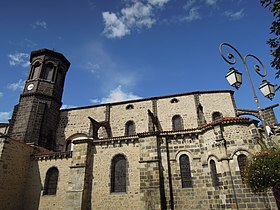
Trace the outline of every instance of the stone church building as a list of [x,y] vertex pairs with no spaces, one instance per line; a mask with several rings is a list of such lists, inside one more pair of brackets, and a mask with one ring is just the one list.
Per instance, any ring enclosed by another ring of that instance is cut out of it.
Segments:
[[[66,109],[61,109],[64,82],[70,63],[62,54],[46,49],[32,51],[30,59],[31,68],[18,104],[14,108],[12,117],[8,123],[0,123],[0,210],[56,210],[60,209],[73,210],[162,210],[166,209],[175,210],[241,209],[252,210],[280,209],[271,192],[255,195],[245,186],[243,177],[246,160],[259,149],[259,143],[264,137],[264,133],[257,120],[242,116],[251,115],[258,117],[258,112],[253,110],[238,109],[235,104],[233,91],[223,90],[190,92],[129,101]],[[273,111],[274,105],[262,110],[267,124],[275,129],[271,139],[280,140],[279,125]]]

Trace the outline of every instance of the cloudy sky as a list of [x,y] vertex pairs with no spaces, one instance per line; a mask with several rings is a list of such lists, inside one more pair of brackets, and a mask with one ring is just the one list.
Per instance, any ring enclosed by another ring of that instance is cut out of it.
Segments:
[[[64,54],[71,63],[66,79],[63,101],[63,107],[77,107],[109,102],[203,90],[233,89],[228,85],[225,79],[229,66],[222,58],[219,52],[219,45],[224,42],[232,44],[244,55],[251,53],[259,57],[267,68],[269,80],[274,83],[274,70],[270,68],[271,56],[269,46],[265,43],[270,36],[269,28],[273,18],[270,12],[260,6],[260,1],[238,0],[92,0],[9,0],[0,2],[0,23],[1,29],[0,38],[0,122],[6,122],[11,116],[13,106],[17,104],[29,70],[29,56],[31,51],[42,48],[47,48]],[[242,61],[237,59],[237,68],[244,74],[244,83],[240,89],[235,92],[236,103],[239,108],[255,109],[256,107]],[[272,102],[259,95],[261,106],[266,107],[279,102],[279,93]],[[250,60],[248,64],[252,74],[253,80],[257,88],[261,80],[253,69],[254,62]],[[280,112],[277,107],[278,118]]]

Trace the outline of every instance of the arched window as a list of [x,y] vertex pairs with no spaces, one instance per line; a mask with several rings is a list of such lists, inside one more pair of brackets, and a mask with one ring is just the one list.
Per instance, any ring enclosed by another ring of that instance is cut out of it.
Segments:
[[54,73],[54,67],[53,63],[49,62],[50,63],[47,63],[45,67],[43,72],[42,79],[50,81],[53,81]]
[[102,139],[103,138],[108,138],[108,134],[105,126],[101,126],[98,130],[98,138]]
[[172,128],[174,131],[179,130],[183,130],[183,121],[180,115],[175,115],[174,117],[173,115],[172,122]]
[[31,70],[29,77],[30,80],[34,79],[38,79],[40,76],[40,72],[41,64],[38,60],[37,62],[34,62],[36,63],[32,65]]
[[43,195],[55,195],[57,190],[58,177],[59,173],[58,169],[55,167],[53,167],[49,169],[46,174],[44,188]]
[[192,181],[190,165],[189,157],[188,156],[184,154],[185,155],[181,155],[179,160],[180,162],[181,179],[182,183],[182,188],[191,188],[192,186]]
[[219,181],[217,173],[215,161],[214,160],[210,160],[210,167],[211,173],[212,183],[214,187],[218,186],[219,185]]
[[135,135],[136,133],[135,129],[135,125],[133,121],[128,121],[125,126],[125,135],[129,136],[130,135]]
[[222,114],[223,113],[217,112],[213,112],[212,117],[212,121],[214,121],[223,117]]
[[127,162],[124,156],[122,155],[118,155],[113,158],[111,168],[111,192],[126,192],[127,178]]
[[68,140],[66,144],[65,151],[72,151],[73,144],[71,140]]
[[176,98],[172,98],[174,99],[171,99],[170,103],[178,103],[180,101]]
[[57,72],[56,81],[56,83],[59,85],[57,86],[63,87],[64,83],[63,72],[64,72],[63,69],[60,68]]
[[241,155],[238,155],[237,159],[240,172],[240,174],[243,181],[244,178],[244,171],[246,167],[247,161],[247,156],[243,154],[239,154]]
[[134,106],[131,104],[127,105],[126,108],[127,110],[134,109]]

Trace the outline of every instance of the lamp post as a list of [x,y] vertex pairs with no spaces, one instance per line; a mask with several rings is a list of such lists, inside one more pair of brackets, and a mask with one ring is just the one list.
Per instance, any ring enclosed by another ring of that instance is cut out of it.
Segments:
[[231,49],[238,55],[242,62],[245,68],[247,76],[248,76],[251,87],[254,97],[258,110],[260,118],[262,122],[265,132],[266,138],[269,139],[269,136],[267,132],[266,125],[267,125],[264,119],[263,113],[257,96],[247,64],[247,58],[250,57],[255,59],[261,66],[263,70],[263,73],[261,73],[260,66],[255,64],[254,69],[257,74],[262,77],[262,83],[261,83],[259,88],[263,95],[271,100],[274,97],[275,93],[274,85],[273,85],[266,80],[265,81],[265,77],[267,74],[266,70],[263,64],[260,59],[255,56],[251,54],[247,54],[243,57],[240,53],[236,48],[231,45],[227,43],[222,43],[219,48],[222,58],[231,66],[228,73],[227,72],[226,78],[230,84],[232,86],[236,88],[237,89],[241,86],[242,82],[242,73],[233,67],[234,64],[236,64],[236,59],[234,55],[230,53],[228,53],[226,57],[223,51],[224,46],[225,47],[229,47]]

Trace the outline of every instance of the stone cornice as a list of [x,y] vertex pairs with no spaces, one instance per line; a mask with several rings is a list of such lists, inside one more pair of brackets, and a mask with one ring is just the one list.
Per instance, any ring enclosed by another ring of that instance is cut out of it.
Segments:
[[40,153],[36,154],[32,157],[36,160],[44,160],[61,159],[65,159],[72,158],[72,151],[67,151],[65,152],[56,152]]
[[34,92],[36,93],[24,93],[20,95],[20,98],[27,97],[33,97],[31,96],[41,97],[46,99],[50,99],[55,101],[56,102],[61,105],[62,103],[61,101],[56,98],[52,96],[47,95],[42,93]]

